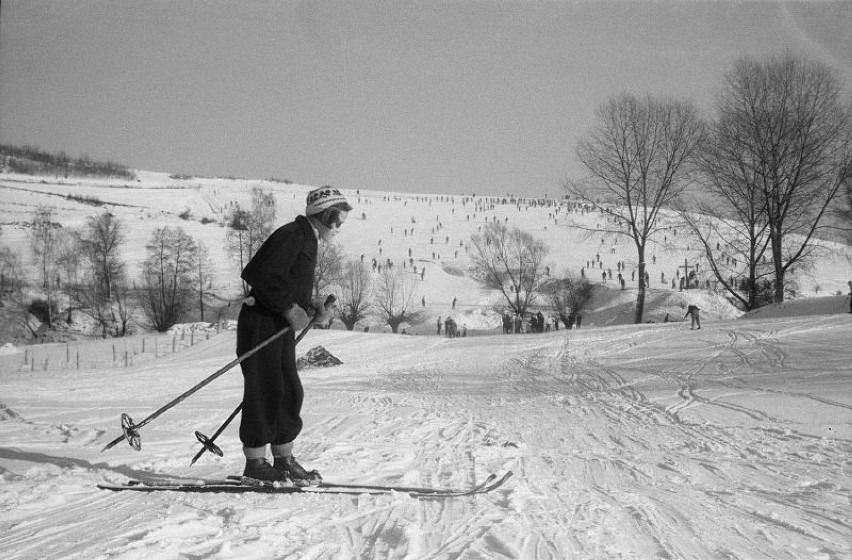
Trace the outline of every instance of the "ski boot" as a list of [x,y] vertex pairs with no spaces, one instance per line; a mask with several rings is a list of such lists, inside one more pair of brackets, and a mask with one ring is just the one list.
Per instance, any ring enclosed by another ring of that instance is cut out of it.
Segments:
[[322,478],[317,470],[308,471],[297,462],[293,456],[287,456],[285,457],[275,457],[274,464],[274,469],[278,471],[281,477],[292,481],[293,485],[301,487],[308,486],[317,486],[321,484]]
[[286,475],[282,471],[272,466],[266,458],[247,458],[245,468],[242,477],[242,483],[250,485],[273,486],[285,486],[292,485]]

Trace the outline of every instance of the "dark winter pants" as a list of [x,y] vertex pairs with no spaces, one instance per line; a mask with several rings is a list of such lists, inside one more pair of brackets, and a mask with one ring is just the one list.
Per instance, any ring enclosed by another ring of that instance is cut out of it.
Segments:
[[[240,429],[240,438],[245,447],[260,447],[270,444],[278,445],[292,442],[300,432],[303,424],[300,413],[304,397],[303,388],[296,368],[294,332],[290,331],[241,363],[244,380],[243,408]],[[268,313],[258,307],[251,307],[244,305],[239,315],[237,333],[237,354],[241,355],[285,327],[288,323],[279,315]]]

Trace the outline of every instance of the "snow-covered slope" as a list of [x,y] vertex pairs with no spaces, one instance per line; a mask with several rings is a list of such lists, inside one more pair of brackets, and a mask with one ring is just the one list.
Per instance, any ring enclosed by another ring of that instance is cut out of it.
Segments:
[[[467,277],[464,245],[488,217],[529,230],[549,244],[551,270],[577,272],[599,253],[606,269],[623,260],[629,276],[636,259],[624,241],[580,233],[550,207],[507,204],[483,211],[471,200],[347,190],[356,208],[340,237],[348,255],[401,263],[411,249],[417,267],[427,267],[421,287],[430,320],[408,336],[384,334],[375,322],[369,332],[311,331],[298,352],[321,344],[345,363],[338,368],[305,371],[305,429],[295,449],[300,460],[332,481],[469,487],[492,472],[514,471],[515,477],[493,494],[447,501],[419,500],[400,494],[387,496],[112,494],[95,488],[103,481],[219,478],[242,470],[237,420],[219,438],[226,457],[206,456],[190,469],[197,429],[210,435],[241,400],[242,383],[238,367],[142,429],[142,452],[123,444],[103,454],[101,448],[118,434],[122,411],[138,421],[233,359],[234,332],[185,328],[172,335],[141,334],[127,339],[2,348],[0,352],[0,552],[4,558],[86,558],[500,559],[629,558],[836,559],[852,557],[852,344],[852,319],[845,296],[797,300],[751,314],[747,322],[721,297],[705,289],[681,293],[664,283],[695,250],[672,242],[655,244],[645,319],[656,324],[631,325],[635,281],[622,291],[609,282],[598,292],[581,329],[533,335],[499,335],[492,308],[499,300]],[[51,205],[63,226],[78,226],[91,214],[108,208],[129,225],[124,254],[133,275],[153,228],[178,225],[207,244],[217,267],[216,287],[224,296],[237,290],[237,272],[224,255],[222,217],[234,200],[247,205],[252,185],[276,192],[281,223],[300,213],[308,186],[220,179],[173,179],[162,173],[141,173],[138,183],[82,182],[0,175],[1,243],[26,248],[27,222],[36,205]],[[826,243],[827,253],[796,279],[805,295],[844,293],[850,274],[849,248]],[[450,315],[478,336],[450,340],[433,336],[435,317]],[[703,308],[703,329],[691,331],[680,321],[688,302]],[[107,204],[97,208],[66,197],[70,194],[95,198]],[[597,216],[574,216],[593,230]],[[177,216],[189,208],[192,220]]]
[[137,453],[124,443],[102,455],[100,448],[118,434],[121,411],[140,420],[232,358],[234,335],[226,331],[186,350],[135,366],[60,372],[8,372],[0,374],[0,550],[5,558],[451,558],[480,559],[649,558],[834,559],[850,557],[852,446],[852,315],[715,322],[691,332],[683,323],[607,327],[531,335],[496,335],[452,340],[435,337],[315,331],[304,340],[302,352],[320,343],[345,363],[339,367],[304,372],[306,427],[296,446],[297,457],[331,481],[470,486],[492,472],[514,471],[515,477],[493,494],[453,500],[419,500],[400,494],[390,496],[117,494],[96,489],[97,482],[171,477],[214,478],[240,471],[243,463],[236,422],[219,439],[226,457],[206,456],[191,469],[188,464],[198,447],[192,431],[212,433],[242,397],[240,373],[231,372],[142,429],[143,449]]
[[[637,266],[635,249],[629,241],[595,231],[606,220],[596,213],[570,214],[552,205],[455,196],[401,194],[344,188],[355,208],[338,240],[347,256],[381,264],[391,259],[397,268],[411,263],[426,274],[418,286],[428,319],[422,326],[407,329],[409,333],[433,333],[436,318],[452,316],[471,331],[499,331],[499,318],[491,310],[506,305],[495,292],[483,289],[468,273],[470,259],[465,247],[484,224],[495,219],[530,232],[548,245],[550,252],[545,262],[553,275],[569,272],[578,276],[582,267],[590,279],[600,284],[600,290],[583,322],[587,326],[632,324],[637,282],[632,273]],[[214,267],[214,290],[223,297],[237,296],[240,287],[237,266],[226,256],[224,217],[237,204],[249,208],[251,188],[258,187],[276,195],[279,223],[286,223],[304,210],[304,197],[311,187],[266,181],[211,178],[171,178],[168,174],[142,171],[137,181],[67,180],[0,173],[0,242],[28,254],[28,224],[35,208],[41,205],[54,209],[54,219],[66,227],[80,227],[87,217],[110,210],[127,225],[127,241],[122,250],[131,279],[137,277],[147,241],[156,227],[180,227],[208,247]],[[690,242],[669,215],[672,230],[651,242],[647,256],[650,281],[644,321],[682,318],[688,303],[699,304],[706,320],[732,319],[740,314],[726,299],[708,290],[679,291],[670,287],[685,259],[691,264],[703,261],[696,242]],[[847,293],[847,282],[852,276],[852,252],[848,246],[825,242],[813,266],[787,278],[797,284],[800,296]],[[618,263],[623,263],[627,289],[622,291],[617,285]],[[390,330],[373,320],[366,321],[371,330]],[[601,273],[611,271],[613,280],[602,283]],[[98,200],[100,207],[82,202],[80,197]],[[179,217],[188,210],[189,220]]]

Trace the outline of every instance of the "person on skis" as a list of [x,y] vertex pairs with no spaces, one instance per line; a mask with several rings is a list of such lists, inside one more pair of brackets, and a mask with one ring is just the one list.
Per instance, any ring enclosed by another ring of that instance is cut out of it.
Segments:
[[[243,269],[241,276],[250,288],[250,296],[240,310],[237,327],[237,355],[243,354],[282,329],[289,326],[291,330],[241,363],[244,382],[243,408],[239,433],[246,459],[243,477],[264,482],[290,482],[301,486],[319,482],[321,478],[316,471],[306,471],[293,456],[293,443],[304,425],[300,415],[304,397],[303,388],[296,368],[295,335],[309,324],[311,314],[315,325],[327,324],[332,317],[332,311],[325,308],[322,300],[312,301],[318,241],[329,242],[338,234],[352,208],[338,188],[324,186],[308,192],[305,213],[273,232]],[[269,445],[273,459],[272,465],[266,458]]]
[[701,329],[699,313],[699,308],[695,305],[691,304],[687,307],[687,311],[684,319],[688,316],[692,317],[691,318],[691,326],[690,330],[695,329],[697,324],[697,329]]
[[850,289],[849,298],[850,299],[849,304],[849,313],[852,313],[852,281],[848,281],[848,285]]

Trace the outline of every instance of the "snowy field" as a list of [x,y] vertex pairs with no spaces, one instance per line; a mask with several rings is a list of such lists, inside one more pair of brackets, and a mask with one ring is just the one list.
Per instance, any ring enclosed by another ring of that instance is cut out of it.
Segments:
[[[653,242],[646,324],[631,325],[636,283],[629,279],[624,292],[608,282],[598,293],[580,329],[533,335],[500,335],[493,308],[500,300],[469,278],[464,243],[489,218],[528,230],[552,247],[548,262],[554,272],[578,271],[599,253],[605,270],[624,261],[628,277],[636,262],[630,243],[596,232],[601,215],[555,213],[555,207],[506,204],[486,208],[484,200],[346,190],[356,208],[340,237],[346,255],[402,263],[410,249],[417,265],[427,269],[420,287],[428,322],[396,336],[372,321],[370,332],[312,331],[302,343],[299,354],[321,344],[345,364],[303,373],[305,430],[297,442],[296,456],[331,482],[470,487],[492,472],[515,475],[494,493],[459,499],[423,500],[405,495],[114,494],[95,488],[101,482],[215,479],[242,471],[243,460],[235,422],[219,438],[225,457],[206,456],[189,468],[198,447],[192,432],[212,434],[242,398],[239,370],[230,372],[142,429],[142,452],[123,444],[102,454],[101,447],[118,435],[122,411],[139,421],[234,358],[234,331],[210,329],[178,336],[139,333],[127,339],[30,346],[6,344],[0,352],[0,554],[1,558],[160,559],[242,558],[333,559],[797,559],[842,560],[852,558],[852,321],[845,295],[852,272],[849,247],[824,242],[813,266],[794,275],[801,297],[746,317],[710,290],[672,291],[669,282],[685,259],[702,262],[694,244],[673,232]],[[247,206],[251,185],[275,191],[281,224],[302,211],[306,186],[217,179],[174,180],[162,173],[141,173],[137,184],[0,175],[1,244],[25,249],[29,219],[36,205],[49,205],[64,227],[80,226],[87,216],[109,209],[129,225],[124,256],[134,276],[153,227],[179,226],[208,245],[216,267],[216,288],[224,298],[236,295],[237,272],[224,255],[222,217],[235,200]],[[451,340],[434,336],[435,318],[451,314],[472,336]],[[662,323],[666,314],[680,322],[688,302],[701,306],[703,329],[691,332],[683,322]],[[96,208],[65,197],[70,194],[99,198],[106,205]]]
[[211,434],[241,398],[241,375],[230,373],[142,429],[143,449],[137,453],[124,444],[102,454],[100,448],[118,434],[121,411],[139,420],[231,359],[235,335],[228,331],[181,352],[135,368],[64,373],[20,372],[0,375],[0,549],[4,558],[148,559],[153,558],[425,558],[496,559],[632,558],[843,559],[852,556],[852,370],[852,315],[707,322],[701,330],[690,331],[683,323],[609,327],[533,335],[497,335],[454,339],[314,330],[303,342],[302,352],[320,343],[344,362],[344,366],[304,372],[306,429],[298,442],[297,457],[332,481],[470,487],[491,472],[513,471],[516,475],[494,493],[460,499],[420,500],[401,494],[378,496],[159,494],[115,494],[96,489],[98,482],[170,477],[215,478],[240,471],[243,462],[235,424],[221,436],[225,458],[206,456],[190,469],[189,461],[197,450],[193,430]]

